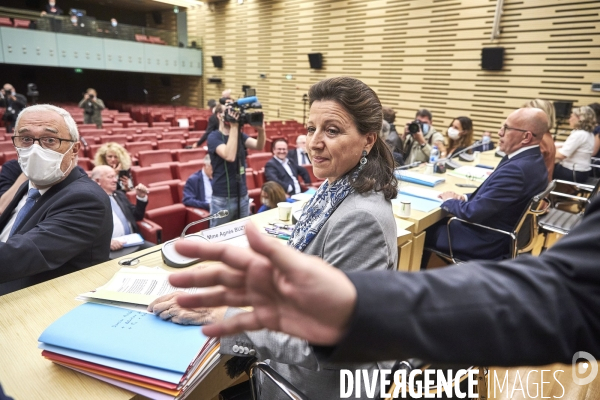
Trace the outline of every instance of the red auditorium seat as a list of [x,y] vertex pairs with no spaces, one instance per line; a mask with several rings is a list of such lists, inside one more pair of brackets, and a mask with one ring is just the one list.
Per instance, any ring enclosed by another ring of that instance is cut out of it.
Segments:
[[143,134],[150,133],[160,134],[164,133],[165,129],[162,127],[143,127],[142,126],[141,131]]
[[119,128],[113,128],[111,131],[113,135],[136,135],[137,133],[137,129],[135,128],[125,128],[121,127]]
[[170,150],[147,150],[145,151],[139,151],[137,156],[140,167],[147,167],[151,165],[151,164],[173,162],[172,156]]
[[151,127],[161,127],[166,128],[172,125],[168,122],[152,122]]
[[182,149],[186,144],[187,143],[183,140],[159,140],[157,143],[157,148],[162,150],[163,149]]
[[273,156],[271,153],[262,152],[264,153],[252,154],[248,155],[246,159],[248,167],[258,171],[258,170],[263,169],[266,164]]
[[178,163],[175,167],[175,172],[174,177],[183,181],[185,181],[193,174],[201,170],[204,166],[204,161],[192,161],[185,163]]
[[14,25],[12,25],[16,28],[23,28],[28,29],[31,22],[30,20],[26,20],[18,19],[14,18]]
[[265,176],[264,175],[264,168],[258,171],[253,171],[255,181],[258,188],[262,188],[266,180]]
[[162,135],[163,140],[184,140],[188,138],[189,134],[186,132],[181,131],[183,132],[164,132]]
[[313,172],[313,168],[312,164],[306,164],[308,165],[303,165],[303,166],[307,171],[309,174],[312,182],[311,185],[312,186],[318,187],[325,180],[316,177]]
[[137,157],[138,153],[141,151],[153,150],[153,143],[150,141],[141,141],[137,142],[133,142],[125,143],[125,147],[126,149],[132,156]]
[[204,131],[208,125],[208,120],[206,119],[196,119],[194,123],[194,130],[199,131]]
[[153,36],[148,36],[148,39],[150,43],[155,44],[159,44],[164,45],[167,43],[159,37]]
[[136,142],[146,141],[155,142],[163,137],[160,135],[155,134],[157,133],[140,133],[142,134],[138,134],[132,135],[132,142]]
[[96,152],[102,145],[103,144],[92,144],[94,145],[89,145],[87,148],[87,155],[90,159],[94,160]]
[[4,155],[4,161],[2,162],[6,162],[15,159],[13,160],[17,160],[18,159],[18,155],[16,151],[6,151],[2,153],[0,153]]
[[[173,199],[171,188],[166,185],[160,185],[158,186],[153,186],[148,196],[148,203],[145,211],[172,205],[177,202]],[[131,203],[135,205],[136,198],[135,191],[133,190],[127,193],[127,194]]]
[[201,130],[203,131],[190,131],[188,132],[189,138],[199,139],[204,135],[205,131],[206,130]]
[[135,34],[135,40],[138,42],[147,43],[151,43],[146,35],[139,34]]
[[131,170],[133,180],[135,185],[141,183],[147,186],[154,183],[173,180],[171,169],[167,166],[151,166],[149,167],[132,167]]
[[203,160],[206,154],[207,154],[207,150],[200,148],[194,148],[192,149],[180,149],[172,151],[174,161],[183,162],[198,160]]
[[10,19],[11,18],[4,17],[0,17],[0,26],[11,27],[14,25]]
[[[208,215],[208,212],[204,210],[186,208],[183,204],[176,204],[151,210],[146,212],[146,218],[162,227],[162,241],[164,242],[175,238],[179,236],[187,224],[201,219]],[[188,234],[198,232],[204,229],[208,229],[209,221],[206,221],[190,228],[187,232]]]
[[12,140],[8,141],[4,141],[0,142],[0,152],[4,152],[15,151],[15,148],[12,142]]
[[92,170],[94,166],[90,159],[86,157],[78,157],[77,162],[78,160],[78,166],[82,168],[85,171],[90,171]]
[[114,142],[123,145],[130,141],[131,136],[126,135],[122,134],[124,135],[106,135],[100,136],[100,141],[103,145],[105,143]]

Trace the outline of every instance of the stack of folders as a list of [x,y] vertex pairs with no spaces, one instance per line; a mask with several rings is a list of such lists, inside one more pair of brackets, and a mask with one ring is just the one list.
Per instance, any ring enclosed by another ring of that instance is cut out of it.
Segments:
[[423,188],[414,186],[400,186],[399,193],[401,194],[415,197],[441,203],[443,201],[439,197],[442,192],[430,189]]
[[490,174],[494,171],[490,169],[474,166],[464,166],[448,172],[448,174],[456,177],[463,178],[474,181],[481,182],[485,181]]
[[397,170],[395,173],[396,178],[407,182],[433,187],[446,181],[444,178],[439,176],[408,171],[401,170]]
[[[198,326],[185,326],[166,321],[150,313],[136,310],[136,305],[123,303],[124,309],[119,301],[102,299],[109,291],[111,285],[107,284],[99,291],[98,303],[87,302],[75,308],[57,320],[44,331],[38,339],[43,356],[55,363],[108,383],[152,399],[164,400],[185,398],[208,374],[220,361],[219,340],[208,338],[202,334]],[[150,287],[156,288],[157,278],[148,268],[136,278],[148,281],[135,283],[130,280],[135,274],[130,271],[121,271],[109,283],[121,283],[121,294],[128,294],[130,300],[138,296],[146,297]],[[134,294],[142,287],[143,293]],[[139,309],[146,307],[138,303]]]

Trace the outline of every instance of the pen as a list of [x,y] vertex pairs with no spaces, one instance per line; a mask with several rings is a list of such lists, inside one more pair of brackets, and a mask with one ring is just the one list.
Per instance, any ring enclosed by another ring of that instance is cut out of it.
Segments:
[[275,237],[279,239],[289,240],[290,238],[290,236],[285,234],[270,234],[270,235]]

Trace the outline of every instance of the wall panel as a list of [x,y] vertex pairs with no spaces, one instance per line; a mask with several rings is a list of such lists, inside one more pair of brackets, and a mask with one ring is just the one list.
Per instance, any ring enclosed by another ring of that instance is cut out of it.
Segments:
[[[341,0],[247,0],[241,5],[231,0],[204,5],[188,10],[189,41],[202,39],[205,67],[204,79],[215,75],[223,79],[223,84],[205,84],[204,99],[220,97],[221,90],[231,88],[237,97],[243,84],[255,86],[268,119],[303,119],[302,96],[314,82],[328,77],[349,75],[363,80],[377,91],[383,104],[395,108],[399,122],[412,119],[417,108],[428,108],[434,113],[434,126],[444,130],[454,116],[465,115],[473,117],[477,137],[484,130],[496,131],[508,113],[529,99],[539,97],[551,100],[573,100],[577,106],[600,100],[600,95],[591,91],[591,82],[600,82],[600,8],[597,0],[505,0],[500,37],[492,43],[490,39],[496,0]],[[500,46],[506,47],[505,65],[503,71],[483,71],[480,67],[481,48]],[[324,57],[324,69],[318,71],[309,69],[307,55],[311,52],[322,52]],[[223,55],[224,67],[220,71],[212,66],[211,55]]]

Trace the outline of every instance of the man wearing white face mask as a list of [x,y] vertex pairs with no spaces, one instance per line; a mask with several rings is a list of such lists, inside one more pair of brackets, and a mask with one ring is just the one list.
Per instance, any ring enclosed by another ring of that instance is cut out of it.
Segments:
[[76,124],[68,112],[58,107],[47,105],[36,105],[23,110],[16,121],[15,134],[12,139],[19,156],[19,163],[28,180],[20,188],[0,219],[0,295],[19,289],[108,260],[113,223],[109,199],[98,185],[89,179],[77,166],[77,156],[80,146]]
[[[444,139],[443,135],[435,130],[432,126],[432,115],[430,111],[426,109],[421,109],[416,112],[415,120],[406,124],[404,133],[402,139],[404,143],[404,147],[403,156],[406,164],[417,162],[425,162],[429,161],[431,150],[433,146],[437,146],[440,151],[442,157],[444,157],[446,150],[444,144]],[[414,133],[412,131],[414,126]]]

